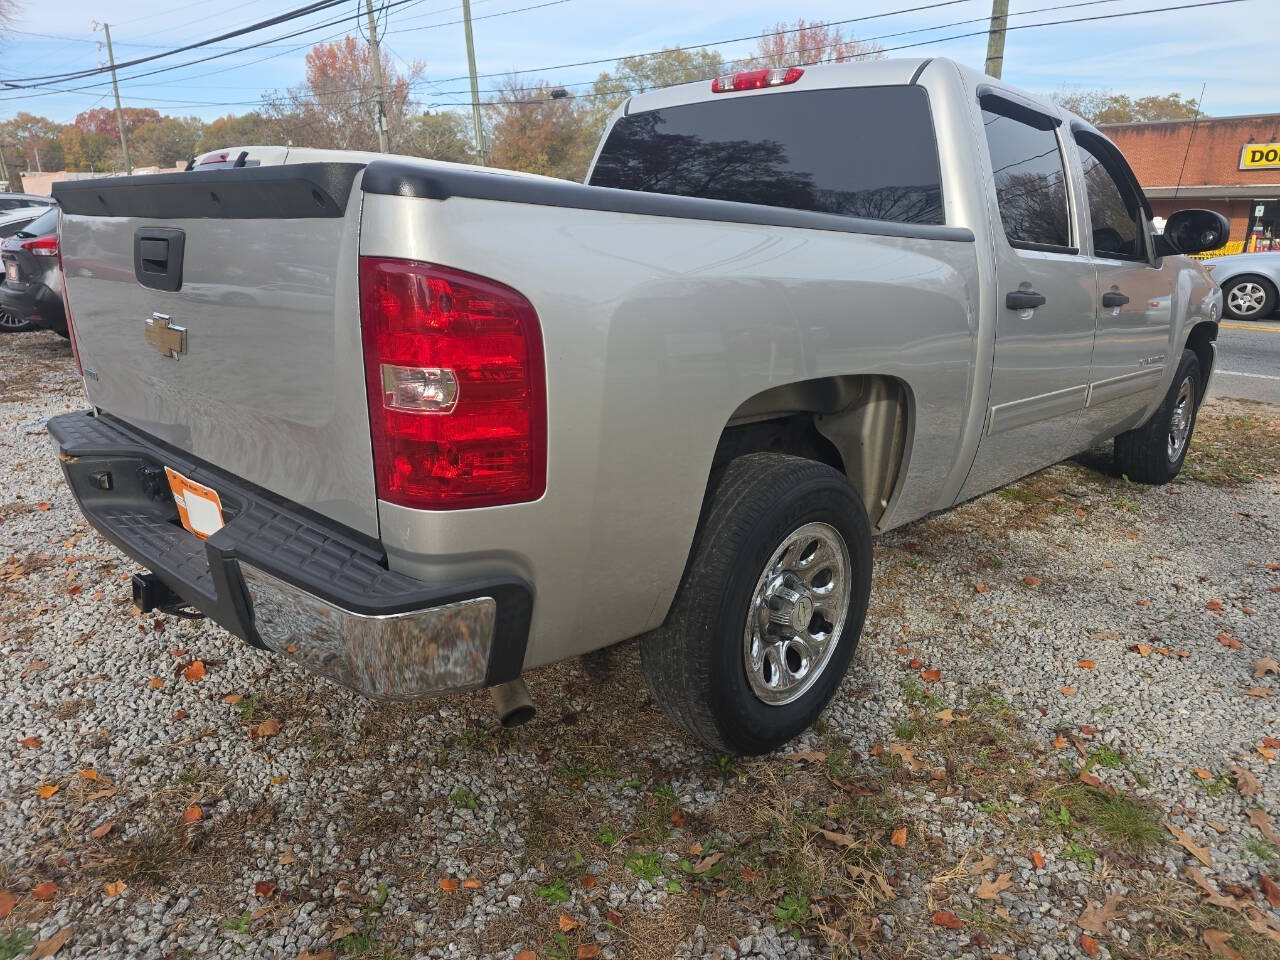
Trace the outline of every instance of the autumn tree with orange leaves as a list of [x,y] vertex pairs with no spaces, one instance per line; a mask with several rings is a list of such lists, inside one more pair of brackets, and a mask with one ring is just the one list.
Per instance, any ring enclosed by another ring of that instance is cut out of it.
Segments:
[[792,23],[779,23],[761,35],[755,56],[751,60],[751,66],[775,68],[807,64],[883,58],[882,44],[857,40],[852,34],[846,36],[840,27],[829,25],[821,21],[806,22],[802,17]]
[[[274,127],[277,138],[301,146],[377,151],[378,141],[375,119],[376,89],[373,78],[372,59],[369,45],[349,35],[340,40],[315,46],[306,56],[306,82],[265,100],[264,117]],[[413,85],[426,69],[420,61],[409,63],[407,72],[398,71],[391,59],[384,51],[381,65],[384,84],[387,127],[391,151],[404,150]]]

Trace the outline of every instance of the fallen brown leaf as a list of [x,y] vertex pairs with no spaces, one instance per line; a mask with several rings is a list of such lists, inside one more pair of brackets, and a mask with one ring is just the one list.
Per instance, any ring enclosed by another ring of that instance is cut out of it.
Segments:
[[899,827],[894,829],[891,833],[890,841],[893,846],[900,848],[905,848],[908,836],[908,827]]
[[204,677],[206,672],[203,660],[195,660],[185,667],[183,671],[183,677],[189,682],[195,683]]
[[107,798],[113,796],[118,792],[118,788],[111,786],[95,792],[89,796],[88,800],[95,800]]
[[558,926],[561,931],[566,933],[575,929],[580,925],[578,921],[568,914],[562,912],[558,918]]
[[1274,908],[1280,907],[1280,888],[1268,875],[1260,875],[1259,882],[1260,889],[1270,905]]
[[999,900],[1000,893],[1012,886],[1012,872],[1007,872],[999,875],[993,882],[985,879],[980,883],[976,894],[977,898],[985,900]]
[[1037,870],[1038,869],[1043,869],[1045,865],[1045,859],[1043,854],[1040,850],[1036,850],[1031,853],[1030,858]]
[[104,892],[107,898],[112,898],[117,897],[123,893],[127,886],[126,882],[122,880],[108,881],[104,884]]
[[1089,786],[1096,788],[1100,788],[1102,783],[1099,777],[1093,774],[1082,771],[1079,775],[1079,781]]
[[156,689],[162,688],[165,684],[165,679],[161,677],[150,677],[149,682],[151,688]]
[[1244,960],[1243,955],[1233,948],[1229,946],[1228,942],[1232,936],[1229,932],[1218,930],[1206,929],[1202,935],[1203,940],[1211,955],[1226,960]]
[[190,824],[198,822],[202,820],[204,816],[202,808],[199,804],[192,804],[183,811],[182,820],[183,824]]
[[902,762],[913,770],[917,770],[922,768],[926,765],[914,756],[913,751],[904,744],[896,743],[889,746],[889,753],[900,758]]
[[250,727],[248,734],[251,739],[264,738],[274,736],[280,732],[281,726],[279,719],[269,718],[256,725]]
[[463,883],[463,888],[470,890],[481,889],[483,885],[482,881],[476,878],[467,878]]
[[968,867],[968,874],[971,876],[977,876],[995,868],[998,862],[993,855],[988,854],[979,861]]
[[1064,685],[1059,687],[1059,692],[1063,695],[1069,697],[1075,696],[1076,692],[1075,687]]
[[58,891],[57,884],[52,881],[45,881],[35,886],[31,893],[33,898],[40,901],[52,901],[57,895]]
[[1271,657],[1264,657],[1256,660],[1253,674],[1254,678],[1260,678],[1269,674],[1276,675],[1280,675],[1280,663]]
[[[297,955],[297,960],[336,960],[336,952],[332,949],[325,949],[319,952],[313,953],[305,948]],[[529,952],[533,956],[532,951]]]
[[577,960],[595,960],[601,956],[601,946],[594,944],[580,944],[577,949]]
[[949,929],[957,930],[963,928],[963,922],[953,912],[942,910],[934,912],[931,919],[933,924],[939,926]]
[[55,955],[72,935],[72,927],[68,926],[60,930],[47,940],[36,941],[33,952],[29,955],[28,960],[45,960]]
[[1078,667],[1081,669],[1091,670],[1096,668],[1096,662],[1090,659],[1083,659],[1078,662]]
[[1243,648],[1243,643],[1228,633],[1223,632],[1217,635],[1217,639],[1220,644],[1230,649],[1238,650]]
[[1202,872],[1198,868],[1187,865],[1184,869],[1184,873],[1208,900],[1212,905],[1235,910],[1239,909],[1238,905],[1230,898],[1223,895],[1214,889]]
[[[820,828],[817,832],[822,838],[833,845],[838,847],[847,848],[855,846],[857,842],[855,838],[849,834],[841,833]],[[720,854],[714,854],[711,856],[717,856]]]
[[1100,942],[1087,934],[1082,934],[1080,938],[1080,947],[1082,952],[1089,958],[1096,958],[1100,952]]
[[1223,602],[1220,600],[1215,598],[1208,601],[1205,606],[1206,609],[1213,612],[1220,612],[1223,608]]
[[114,822],[108,821],[96,827],[90,832],[90,836],[94,839],[101,839],[109,834],[115,826]]
[[1208,781],[1213,779],[1213,774],[1206,769],[1197,767],[1198,768],[1193,768],[1193,773],[1202,780]]
[[16,905],[17,899],[15,895],[8,891],[0,890],[0,920],[7,918]]
[[1122,916],[1119,906],[1123,894],[1115,893],[1107,897],[1105,903],[1096,905],[1091,901],[1087,901],[1087,906],[1077,921],[1078,925],[1084,930],[1104,936],[1108,935],[1106,924]]
[[1212,860],[1208,847],[1197,845],[1187,832],[1171,824],[1166,824],[1166,827],[1184,849],[1207,867],[1212,867]]
[[936,682],[940,680],[941,672],[939,668],[932,668],[921,671],[920,675],[923,680],[927,682]]
[[1150,645],[1143,643],[1137,643],[1128,648],[1133,652],[1137,653],[1142,656],[1147,656],[1152,652],[1152,648]]
[[254,891],[255,895],[261,899],[270,899],[275,895],[277,888],[277,883],[270,881],[259,881],[255,884]]
[[455,892],[458,888],[459,884],[457,879],[452,877],[442,877],[439,881],[439,887],[441,891],[448,893]]
[[1273,691],[1268,688],[1254,687],[1246,691],[1247,696],[1255,698],[1268,698],[1273,695]]
[[803,751],[785,755],[784,759],[788,759],[797,762],[819,763],[825,762],[827,758],[827,753],[820,751]]
[[[720,851],[716,851],[700,859],[693,867],[695,874],[701,874],[707,872],[724,859],[724,853]],[[830,831],[821,831],[825,836]],[[831,836],[844,836],[839,834],[831,834]],[[852,838],[849,839],[852,844]]]
[[37,791],[37,795],[42,799],[47,799],[53,796],[59,792],[60,788],[60,784],[42,784]]
[[1034,575],[1028,575],[1023,578],[1023,582],[1026,586],[1034,588],[1038,587],[1042,585],[1042,580]]
[[243,695],[238,693],[231,693],[226,695],[222,698],[224,703],[231,705],[239,704],[243,699]]
[[1280,846],[1280,836],[1275,829],[1271,816],[1259,808],[1252,808],[1247,815],[1251,824],[1260,831],[1267,840],[1274,845]]
[[1254,796],[1260,792],[1260,784],[1251,772],[1246,768],[1234,764],[1231,769],[1237,791],[1243,796]]
[[1269,761],[1276,759],[1276,749],[1264,746],[1258,746],[1256,749],[1259,754]]
[[514,956],[513,960],[537,960],[537,956],[534,950],[528,949],[523,949]]
[[29,736],[20,741],[21,746],[30,749],[35,749],[42,746],[42,741],[39,737]]

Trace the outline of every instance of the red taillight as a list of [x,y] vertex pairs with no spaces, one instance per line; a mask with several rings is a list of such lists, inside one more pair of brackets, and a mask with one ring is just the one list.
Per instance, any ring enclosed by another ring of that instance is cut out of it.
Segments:
[[219,153],[211,154],[204,157],[199,161],[199,165],[203,165],[226,162],[230,156],[229,152],[221,152]]
[[377,494],[380,499],[413,508],[444,509],[490,506],[538,499],[546,486],[546,397],[544,359],[539,321],[531,304],[519,292],[489,279],[437,265],[407,260],[364,257],[360,259],[361,320]]
[[21,249],[28,251],[37,256],[59,256],[59,250],[57,235],[49,235],[26,241],[21,244]]
[[804,72],[803,68],[797,67],[772,69],[760,69],[741,72],[716,78],[712,82],[712,92],[718,93],[751,90],[791,84],[799,80]]
[[[78,373],[83,380],[83,368],[78,349],[78,345],[73,323],[72,312],[70,306],[66,271],[64,267],[58,235],[55,234],[53,247],[61,279],[62,299],[68,335]],[[59,224],[59,236],[61,228],[61,218]]]

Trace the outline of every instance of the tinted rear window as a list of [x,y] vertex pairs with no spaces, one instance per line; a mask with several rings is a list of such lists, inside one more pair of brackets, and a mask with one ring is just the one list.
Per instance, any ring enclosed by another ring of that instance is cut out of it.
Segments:
[[41,215],[33,221],[25,228],[25,232],[32,236],[42,236],[56,233],[58,225],[59,208],[52,208],[47,212]]
[[888,86],[734,96],[638,113],[618,119],[611,131],[589,180],[592,185],[741,202],[916,224],[944,223],[936,143],[925,92],[916,86]]

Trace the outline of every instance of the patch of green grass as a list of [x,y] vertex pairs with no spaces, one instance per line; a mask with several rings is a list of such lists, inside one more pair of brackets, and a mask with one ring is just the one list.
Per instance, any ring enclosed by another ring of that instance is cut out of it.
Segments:
[[573,954],[573,948],[565,934],[558,931],[550,944],[545,944],[544,949],[550,960],[572,960]]
[[718,754],[715,762],[717,771],[723,776],[730,776],[734,774],[735,770],[734,758],[727,754]]
[[999,489],[996,493],[1004,500],[1015,503],[1028,504],[1032,504],[1039,503],[1042,499],[1038,494],[1030,490],[1017,486],[1010,486]]
[[595,841],[602,847],[606,849],[611,849],[617,844],[619,837],[617,833],[607,826],[602,826],[596,833],[594,837]]
[[575,757],[567,760],[554,770],[556,775],[573,783],[581,783],[594,780],[610,780],[617,779],[617,774],[594,761]]
[[1258,838],[1251,838],[1245,842],[1245,848],[1253,857],[1262,862],[1270,862],[1280,856],[1273,845],[1266,841]]
[[926,697],[922,685],[912,676],[901,681],[900,686],[905,700],[908,704],[917,705],[921,705],[925,703]]
[[652,883],[662,873],[658,863],[659,854],[655,851],[646,854],[639,851],[633,851],[625,858],[625,866],[636,876]]
[[12,960],[25,955],[33,943],[35,935],[34,931],[16,930],[6,934],[0,934],[0,960]]
[[240,719],[246,721],[252,720],[254,716],[257,694],[251,694],[242,699],[236,704],[235,709]]
[[1116,508],[1124,512],[1135,512],[1138,506],[1138,501],[1128,496],[1121,496],[1114,501]]
[[1045,808],[1044,815],[1046,821],[1069,834],[1075,826],[1075,822],[1069,809],[1065,804],[1060,804],[1055,808],[1051,806]]
[[1140,853],[1164,843],[1165,833],[1156,814],[1148,807],[1126,796],[1101,790],[1081,784],[1074,784],[1060,791],[1062,806],[1076,823],[1084,825],[1110,843]]
[[1107,746],[1100,746],[1089,753],[1087,769],[1097,766],[1112,769],[1119,768],[1125,765],[1125,760],[1119,752]]
[[787,894],[773,907],[773,915],[780,929],[788,930],[794,937],[798,938],[802,935],[805,923],[809,920],[810,914],[809,901],[807,897]]
[[909,741],[915,738],[920,729],[919,724],[912,720],[903,720],[896,724],[894,732],[898,740],[905,741]]
[[1088,869],[1092,868],[1099,855],[1092,849],[1078,844],[1073,841],[1069,841],[1062,854],[1064,858],[1074,860],[1082,864]]
[[464,787],[459,787],[450,795],[450,799],[456,809],[477,810],[479,805],[477,797],[473,792]]
[[249,933],[252,925],[252,910],[246,909],[240,916],[228,919],[224,925],[227,930],[238,933],[245,934]]
[[1220,775],[1209,780],[1200,780],[1199,783],[1206,793],[1213,797],[1217,797],[1223,794],[1232,784],[1231,777],[1224,775]]
[[540,886],[535,891],[537,896],[553,905],[568,902],[570,895],[564,878],[558,878],[552,883]]

